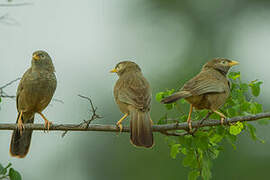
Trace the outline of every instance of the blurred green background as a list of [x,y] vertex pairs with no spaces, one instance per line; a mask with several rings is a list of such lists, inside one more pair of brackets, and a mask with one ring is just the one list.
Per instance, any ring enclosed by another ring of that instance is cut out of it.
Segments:
[[[270,106],[269,100],[270,56],[270,4],[269,0],[226,0],[221,1],[211,0],[134,0],[130,1],[122,0],[109,1],[101,0],[57,1],[49,0],[45,1],[37,0],[32,5],[17,7],[0,7],[0,15],[9,15],[0,21],[0,85],[21,76],[29,66],[32,52],[38,49],[44,49],[52,56],[55,65],[58,82],[55,98],[62,99],[64,104],[52,102],[45,112],[46,116],[55,123],[79,123],[88,118],[90,112],[86,101],[77,97],[77,93],[91,97],[98,109],[98,113],[104,117],[94,123],[115,123],[122,115],[113,101],[112,90],[117,77],[108,73],[119,61],[128,59],[138,63],[152,86],[153,96],[151,115],[153,120],[157,122],[164,112],[163,106],[155,101],[154,94],[167,88],[178,88],[186,81],[198,73],[205,62],[215,57],[223,57],[239,61],[241,65],[233,70],[241,70],[243,79],[248,81],[258,79],[264,81],[260,100],[266,111]],[[155,133],[155,147],[149,150],[134,148],[129,142],[129,135],[125,133],[119,134],[103,132],[69,132],[63,139],[60,132],[51,132],[47,134],[35,131],[28,156],[24,159],[11,158],[8,153],[11,131],[0,131],[0,163],[5,165],[9,162],[13,163],[13,167],[21,173],[24,180],[63,179],[67,180],[110,179],[124,180],[151,179],[159,180],[170,179],[187,179],[188,170],[183,167],[180,159],[172,160],[165,136]],[[218,159],[214,161],[212,169],[214,179],[223,180],[234,179],[259,180],[269,179],[268,171],[270,162],[270,140],[268,126],[257,126],[258,136],[264,139],[266,143],[253,142],[245,133],[241,134],[235,151],[229,144],[224,143],[225,148]],[[3,99],[0,112],[0,123],[13,123],[16,119],[15,100]],[[5,90],[11,94],[15,94],[17,84]],[[36,122],[43,122],[40,117],[36,115]],[[1,0],[0,4],[8,2]],[[16,3],[22,1],[14,1],[10,3]]]

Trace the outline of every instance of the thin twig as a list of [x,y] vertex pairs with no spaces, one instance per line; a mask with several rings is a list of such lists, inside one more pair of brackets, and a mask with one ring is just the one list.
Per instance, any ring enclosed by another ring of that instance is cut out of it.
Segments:
[[[77,125],[73,126],[76,127],[85,127],[83,128],[88,129],[89,126],[91,122],[95,120],[96,119],[102,118],[101,116],[96,113],[97,109],[97,107],[94,107],[92,100],[88,97],[81,95],[77,95],[80,97],[88,100],[90,104],[90,112],[92,112],[92,114],[89,120],[85,120],[81,123]],[[64,137],[67,134],[68,130],[67,130],[60,136]]]
[[[17,97],[14,95],[10,95],[5,92],[4,89],[16,82],[22,78],[18,78],[16,79],[11,81],[4,85],[0,87],[0,97],[3,98],[9,98],[13,99]],[[60,99],[54,98],[51,100],[57,102],[64,104],[64,101]]]
[[0,16],[0,20],[2,20],[6,18],[7,18],[8,14],[5,14]]
[[11,81],[1,87],[0,88],[0,97],[3,98],[11,98],[13,99],[17,96],[12,95],[8,95],[4,90],[4,88],[5,88],[11,85],[17,81],[21,79],[22,78],[18,78],[16,79]]
[[64,101],[60,99],[56,98],[54,98],[51,100],[59,103],[64,104]]
[[184,136],[190,134],[189,132],[185,132],[181,133],[173,132],[164,131],[160,131],[160,133],[165,135],[168,136]]
[[11,81],[1,87],[0,88],[1,89],[3,89],[17,81],[21,79],[22,78],[18,78],[16,79]]
[[86,126],[87,129],[89,125],[93,120],[98,119],[103,117],[101,116],[96,113],[98,108],[96,107],[94,107],[92,100],[88,97],[81,95],[77,95],[80,97],[88,100],[90,104],[91,110],[90,110],[92,113],[92,115],[90,119],[86,121],[85,120]]
[[199,126],[195,128],[194,132],[193,130],[191,134],[194,135],[198,130],[200,128],[204,121],[208,119],[213,113],[212,111],[210,112],[208,112],[208,113],[203,119],[199,121]]
[[32,5],[35,3],[24,2],[26,3],[2,3],[1,2],[0,7],[12,7],[25,6]]
[[[198,126],[199,127],[196,127],[191,133],[189,129],[185,129],[186,132],[179,133],[175,132],[170,132],[166,131],[162,132],[161,133],[168,136],[184,136],[190,134],[190,135],[194,135],[198,130],[201,126],[204,121],[208,119],[213,112],[208,112],[208,113],[203,119],[199,121]],[[171,118],[170,121],[173,121]]]

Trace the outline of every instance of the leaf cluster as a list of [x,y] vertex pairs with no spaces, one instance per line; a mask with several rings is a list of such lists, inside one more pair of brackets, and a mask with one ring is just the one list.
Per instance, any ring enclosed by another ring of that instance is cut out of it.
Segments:
[[13,165],[10,163],[5,167],[1,165],[3,164],[0,164],[0,180],[21,180],[22,178],[19,172],[14,169],[11,166]]
[[[256,134],[256,129],[253,124],[245,122],[238,122],[229,126],[201,127],[193,134],[189,134],[177,137],[178,138],[166,138],[170,147],[170,152],[171,158],[175,159],[178,158],[182,160],[182,165],[189,168],[190,170],[188,177],[189,180],[195,180],[200,177],[203,179],[211,179],[212,175],[211,170],[213,162],[224,148],[224,140],[230,143],[235,150],[236,148],[236,142],[238,137],[243,131],[247,131],[252,139],[256,141],[258,140],[263,143],[264,141],[258,138]],[[260,94],[262,82],[257,80],[252,81],[248,83],[242,82],[240,72],[232,72],[228,75],[229,81],[230,79],[231,91],[230,96],[220,110],[227,117],[241,116],[246,115],[255,114],[263,112],[263,108],[262,105],[255,101]],[[165,113],[163,117],[162,116],[157,124],[176,123],[169,119],[174,119],[178,122],[186,122],[188,112],[184,112],[185,107],[189,105],[183,98],[177,102],[164,105],[165,109]],[[173,89],[156,93],[156,99],[159,103],[164,98],[172,94],[176,91]],[[193,112],[192,120],[201,120],[207,115],[208,111],[206,110],[202,110]],[[264,119],[257,122],[260,124],[266,125],[269,119]],[[212,119],[219,119],[220,117],[214,113],[209,117]],[[177,130],[174,132],[183,134],[184,130]],[[174,117],[170,117],[170,115],[174,115]]]

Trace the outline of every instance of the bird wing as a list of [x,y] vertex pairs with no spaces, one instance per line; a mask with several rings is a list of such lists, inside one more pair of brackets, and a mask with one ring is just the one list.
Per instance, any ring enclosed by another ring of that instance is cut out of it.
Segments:
[[203,71],[190,80],[185,84],[181,90],[181,91],[185,91],[189,92],[193,95],[201,95],[207,93],[220,93],[225,92],[226,88],[227,83],[228,85],[228,81],[226,78],[222,77],[224,75],[218,75],[214,74],[210,71]]
[[119,89],[114,92],[117,92],[116,95],[121,102],[132,105],[139,109],[145,110],[150,108],[151,96],[151,92],[149,84],[145,78],[140,74],[136,73],[132,73],[128,74],[124,77],[119,79],[118,81],[118,85],[115,86]]
[[16,98],[16,102],[17,110],[20,110],[20,106],[21,106],[19,102],[20,102],[19,100],[22,95],[22,92],[24,88],[25,81],[27,81],[27,77],[28,77],[31,71],[31,68],[29,68],[24,74],[20,81],[20,82],[17,89]]

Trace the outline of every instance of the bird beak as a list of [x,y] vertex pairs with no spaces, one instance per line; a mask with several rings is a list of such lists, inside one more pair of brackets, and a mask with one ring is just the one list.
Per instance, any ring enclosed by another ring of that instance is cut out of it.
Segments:
[[33,54],[33,59],[35,60],[39,60],[40,58],[37,54]]
[[239,64],[239,62],[235,61],[231,61],[229,64],[229,66],[234,66]]
[[113,69],[109,72],[112,73],[117,73],[118,72],[117,69]]

